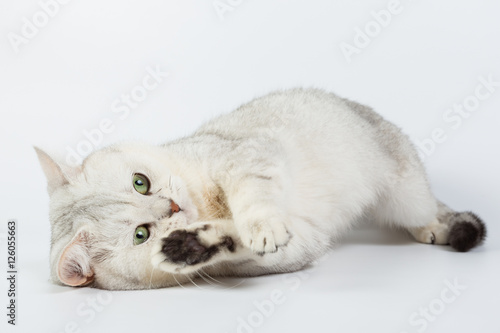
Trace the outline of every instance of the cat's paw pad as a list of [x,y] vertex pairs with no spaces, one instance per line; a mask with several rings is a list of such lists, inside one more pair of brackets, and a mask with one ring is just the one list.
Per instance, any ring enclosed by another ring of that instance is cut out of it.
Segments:
[[218,250],[216,246],[210,246],[208,247],[201,244],[199,239],[197,233],[184,230],[176,230],[163,239],[163,245],[161,251],[166,257],[167,260],[177,264],[182,263],[182,264],[193,265],[209,260]]
[[171,272],[190,271],[202,264],[207,262],[222,249],[226,249],[232,252],[235,246],[233,240],[229,237],[225,237],[219,238],[213,228],[208,225],[190,230],[180,229],[172,231],[168,236],[162,239],[159,244],[153,251],[153,265],[158,267],[163,270]]
[[279,247],[285,246],[291,238],[290,234],[284,224],[278,220],[268,221],[270,222],[258,221],[247,223],[239,228],[239,232],[241,240],[244,246],[251,249],[255,253],[262,255],[268,253],[273,253],[277,251]]

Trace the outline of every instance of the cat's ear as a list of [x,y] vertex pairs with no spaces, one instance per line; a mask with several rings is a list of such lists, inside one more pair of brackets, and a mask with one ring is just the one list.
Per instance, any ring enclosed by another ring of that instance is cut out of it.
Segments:
[[60,281],[64,284],[71,286],[84,286],[90,284],[94,278],[94,273],[91,267],[89,249],[89,231],[83,226],[64,249],[57,265],[57,274]]
[[34,147],[41,165],[43,171],[47,179],[48,187],[47,187],[49,195],[51,195],[55,189],[64,185],[69,184],[68,175],[67,177],[68,172],[64,172],[60,165],[53,160],[49,155],[40,149],[36,147]]

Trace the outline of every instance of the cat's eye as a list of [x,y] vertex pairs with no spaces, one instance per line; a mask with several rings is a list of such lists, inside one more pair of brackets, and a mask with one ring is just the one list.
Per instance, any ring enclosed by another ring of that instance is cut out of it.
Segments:
[[134,233],[134,245],[139,245],[145,242],[149,237],[149,231],[147,227],[145,226],[141,226],[137,227]]
[[139,193],[144,195],[147,194],[150,188],[150,183],[148,179],[145,175],[137,173],[133,175],[133,185],[135,190]]

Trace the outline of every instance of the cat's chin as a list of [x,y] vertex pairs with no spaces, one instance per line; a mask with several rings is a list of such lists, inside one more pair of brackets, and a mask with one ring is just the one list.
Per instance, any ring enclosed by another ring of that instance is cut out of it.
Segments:
[[[202,265],[181,265],[166,261],[162,261],[156,266],[154,266],[154,267],[164,272],[177,275],[188,275],[194,273],[200,269]],[[152,259],[153,263],[156,260],[162,260],[160,259],[156,259],[154,256]],[[160,257],[159,255],[158,253],[158,257]]]

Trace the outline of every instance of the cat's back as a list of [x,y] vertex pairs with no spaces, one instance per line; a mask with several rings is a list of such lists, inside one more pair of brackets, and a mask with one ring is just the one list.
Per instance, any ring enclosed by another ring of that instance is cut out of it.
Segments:
[[272,93],[255,99],[243,105],[233,112],[220,116],[208,122],[199,129],[195,134],[215,134],[229,138],[242,138],[256,136],[290,136],[308,138],[320,140],[325,139],[331,142],[336,139],[355,137],[375,137],[381,126],[392,126],[371,109],[357,103],[341,98],[334,94],[318,89],[309,89],[297,88]]
[[234,111],[211,120],[200,128],[194,135],[212,134],[231,140],[244,140],[250,138],[275,139],[293,147],[299,147],[303,150],[314,150],[319,155],[340,153],[351,155],[361,154],[368,158],[378,156],[389,157],[400,165],[405,165],[408,161],[419,165],[419,158],[409,138],[395,125],[387,121],[369,107],[340,97],[332,93],[317,89],[296,88],[272,93],[255,99],[243,105]]

